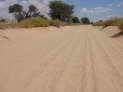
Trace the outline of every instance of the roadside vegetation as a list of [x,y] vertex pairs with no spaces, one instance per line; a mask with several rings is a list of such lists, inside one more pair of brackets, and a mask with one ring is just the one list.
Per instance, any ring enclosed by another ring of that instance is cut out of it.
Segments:
[[15,28],[16,28],[18,24],[14,21],[5,19],[0,19],[0,29]]
[[25,10],[23,6],[19,4],[14,4],[10,6],[9,6],[8,10],[10,14],[12,14],[15,19],[16,20],[10,20],[1,18],[0,21],[0,29],[13,28],[23,28],[40,27],[56,26],[55,27],[65,26],[86,24],[90,24],[90,20],[86,17],[80,19],[80,18],[74,15],[73,16],[74,10],[74,6],[66,3],[62,1],[51,1],[49,5],[49,14],[48,14],[50,18],[47,18],[45,15],[41,14],[37,7],[33,5],[29,5],[28,7],[29,8]]
[[85,17],[81,18],[81,23],[86,24],[90,24],[90,22],[89,18]]
[[123,18],[110,18],[110,19],[103,21],[101,20],[93,24],[95,26],[103,26],[101,27],[105,28],[109,26],[118,26],[120,30],[121,29],[123,32]]
[[25,19],[23,20],[18,23],[19,25],[17,26],[24,28],[37,27],[48,27],[49,25],[49,21],[45,19],[39,17],[35,17],[37,18]]

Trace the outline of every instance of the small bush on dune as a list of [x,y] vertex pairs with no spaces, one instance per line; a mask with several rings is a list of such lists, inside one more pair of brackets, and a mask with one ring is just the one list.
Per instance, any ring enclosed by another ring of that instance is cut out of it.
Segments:
[[68,23],[58,20],[50,20],[50,25],[53,26],[59,27],[62,26],[68,25]]
[[118,18],[115,24],[117,26],[121,26],[123,23],[123,18],[119,18],[119,20]]
[[115,19],[111,19],[103,22],[103,26],[104,28],[108,26],[118,26],[122,31],[123,29],[123,18],[113,18]]
[[103,26],[104,28],[110,26],[118,26],[122,23],[123,19],[123,18],[113,18],[103,21],[99,21],[93,24],[95,26]]
[[2,23],[0,23],[0,29],[5,29]]
[[4,25],[6,21],[5,19],[0,19],[0,29],[5,29],[5,26]]
[[21,21],[19,24],[20,27],[30,28],[31,27],[45,27],[49,26],[49,21],[45,19],[41,18],[33,18],[29,19],[26,19]]
[[68,23],[69,26],[73,26],[82,25],[81,23]]
[[123,32],[123,21],[122,21],[119,26],[119,30],[120,28]]
[[8,20],[4,19],[0,19],[0,22],[4,23],[5,22]]
[[103,28],[110,26],[115,26],[117,21],[118,20],[114,18],[113,20],[113,18],[108,20],[107,20],[103,22]]
[[6,22],[0,22],[0,29],[15,28],[19,26],[18,25],[16,22],[9,20],[4,21]]
[[103,21],[101,20],[98,21],[94,23],[93,22],[93,26],[102,26],[103,25]]

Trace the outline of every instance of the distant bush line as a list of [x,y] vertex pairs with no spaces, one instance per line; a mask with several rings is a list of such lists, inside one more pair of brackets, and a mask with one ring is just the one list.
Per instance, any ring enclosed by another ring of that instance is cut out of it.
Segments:
[[54,26],[58,27],[62,26],[71,25],[90,24],[90,22],[89,18],[85,17],[81,18],[81,19],[78,17],[73,15],[74,11],[74,6],[66,3],[62,1],[51,1],[49,5],[49,14],[48,14],[50,18],[49,20],[47,17],[40,13],[40,12],[36,6],[34,5],[30,5],[29,4],[28,9],[25,10],[23,6],[19,4],[14,4],[10,6],[9,7],[8,9],[9,13],[13,14],[13,15],[15,19],[14,21],[4,19],[0,19],[0,29],[11,28],[21,27],[22,28],[39,27],[43,27]]
[[1,21],[3,22],[0,21],[0,29],[16,28],[28,28],[39,27],[43,27],[54,26],[60,28],[58,27],[65,26],[78,25],[82,25],[79,23],[74,23],[70,22],[72,23],[68,22],[70,23],[62,21],[57,19],[51,20],[53,19],[45,19],[40,17],[36,17],[34,18],[25,19],[19,22],[12,21],[10,20],[6,20],[5,22]]
[[123,32],[123,18],[110,18],[110,19],[103,21],[101,20],[93,24],[95,26],[103,26],[101,27],[105,28],[109,26],[118,26],[120,30],[122,30]]

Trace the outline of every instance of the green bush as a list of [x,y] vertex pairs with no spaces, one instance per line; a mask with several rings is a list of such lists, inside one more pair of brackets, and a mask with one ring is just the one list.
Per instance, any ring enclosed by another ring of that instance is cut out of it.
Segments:
[[81,23],[86,24],[90,24],[90,21],[88,17],[84,17],[82,18],[81,19]]
[[55,19],[57,20],[50,20],[50,25],[53,26],[60,27],[61,26],[65,26],[69,24],[67,23],[62,21]]
[[22,20],[19,24],[20,27],[28,28],[33,27],[48,27],[49,25],[49,21],[45,19],[41,18],[30,18],[32,19],[28,19]]
[[72,20],[73,23],[80,23],[80,21],[78,17],[73,17]]

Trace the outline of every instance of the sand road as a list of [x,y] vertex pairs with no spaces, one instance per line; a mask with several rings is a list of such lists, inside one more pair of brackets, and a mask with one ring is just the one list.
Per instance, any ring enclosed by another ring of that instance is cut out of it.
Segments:
[[123,92],[123,40],[117,40],[108,36],[103,32],[98,29],[91,26],[76,26],[72,27],[64,27],[59,29],[55,28],[45,28],[29,29],[31,30],[26,29],[22,30],[22,29],[18,30],[0,31],[1,36],[0,37],[0,92]]

